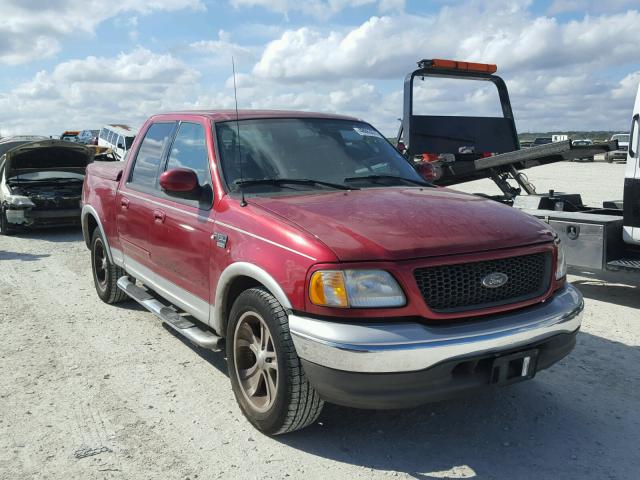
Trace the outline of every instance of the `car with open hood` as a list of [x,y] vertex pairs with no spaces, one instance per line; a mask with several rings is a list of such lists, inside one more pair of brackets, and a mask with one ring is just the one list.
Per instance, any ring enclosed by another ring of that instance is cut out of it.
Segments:
[[542,221],[491,200],[433,186],[372,125],[352,117],[305,112],[223,110],[168,113],[151,117],[143,126],[125,162],[93,162],[88,168],[83,191],[82,225],[97,294],[107,304],[133,298],[190,342],[213,351],[225,350],[232,389],[243,414],[261,432],[280,435],[315,423],[325,401],[360,408],[403,408],[526,380],[559,361],[573,349],[584,306],[580,293],[567,282],[563,249],[552,229]]
[[21,229],[37,227],[79,225],[80,221],[80,203],[83,181],[87,165],[93,160],[93,152],[85,146],[75,143],[62,140],[35,140],[18,137],[12,141],[0,143],[0,233],[9,234]]

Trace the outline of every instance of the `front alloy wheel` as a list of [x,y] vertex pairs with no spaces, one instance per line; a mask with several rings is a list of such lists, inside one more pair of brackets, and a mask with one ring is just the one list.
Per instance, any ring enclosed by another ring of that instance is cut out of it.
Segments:
[[235,372],[239,380],[240,386],[244,397],[257,412],[265,412],[273,405],[277,394],[278,380],[278,366],[277,357],[273,340],[264,320],[259,314],[250,311],[243,314],[237,322],[233,341],[235,362]]
[[242,292],[235,301],[230,313],[226,333],[229,374],[234,394],[244,416],[261,432],[272,435],[290,432],[306,427],[317,419],[323,407],[323,402],[308,381],[292,341],[288,326],[288,316],[278,301],[265,288],[257,287]]

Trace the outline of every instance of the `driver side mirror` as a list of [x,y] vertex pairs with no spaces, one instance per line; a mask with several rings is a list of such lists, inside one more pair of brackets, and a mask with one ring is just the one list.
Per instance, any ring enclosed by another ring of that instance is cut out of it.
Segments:
[[201,188],[199,185],[197,175],[193,170],[181,168],[175,168],[163,172],[160,176],[159,182],[163,191],[169,195],[186,199],[199,199],[201,192]]

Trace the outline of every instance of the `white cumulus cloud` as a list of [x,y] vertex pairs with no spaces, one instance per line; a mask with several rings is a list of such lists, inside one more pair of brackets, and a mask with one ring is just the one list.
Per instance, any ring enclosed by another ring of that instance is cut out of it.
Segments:
[[79,34],[90,35],[101,22],[124,13],[131,12],[145,15],[157,11],[174,11],[188,8],[201,10],[205,8],[203,0],[126,0],[115,2],[107,2],[99,0],[58,0],[54,2],[44,2],[36,0],[5,0],[0,3],[0,64],[16,65],[25,63],[38,59],[50,57],[60,51],[62,42],[67,38]]
[[56,134],[55,128],[62,130],[69,128],[97,128],[106,123],[128,123],[139,125],[147,116],[162,110],[182,108],[187,98],[187,92],[195,92],[200,73],[169,54],[157,54],[143,48],[138,48],[130,52],[120,54],[113,58],[90,57],[60,63],[51,71],[41,71],[31,80],[0,96],[0,123],[3,127],[1,135],[31,133]]
[[230,4],[236,8],[259,7],[288,16],[289,13],[297,12],[319,18],[326,19],[334,15],[347,8],[359,7],[376,3],[377,0],[230,0]]

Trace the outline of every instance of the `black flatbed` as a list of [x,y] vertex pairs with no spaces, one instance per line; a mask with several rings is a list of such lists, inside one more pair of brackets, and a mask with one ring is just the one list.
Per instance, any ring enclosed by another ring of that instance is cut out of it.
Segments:
[[442,162],[442,177],[433,182],[438,185],[449,186],[485,178],[491,178],[498,174],[518,171],[538,166],[562,161],[588,157],[618,149],[617,141],[602,142],[584,146],[573,146],[570,140],[558,142],[520,149],[498,154],[488,157],[480,158],[476,155],[456,155],[454,161]]
[[474,162],[476,170],[481,170],[520,163],[524,165],[517,167],[520,169],[561,161],[589,157],[599,154],[618,149],[617,141],[612,141],[597,143],[590,145],[572,145],[571,140],[563,141],[540,145],[526,148],[475,160]]

